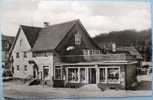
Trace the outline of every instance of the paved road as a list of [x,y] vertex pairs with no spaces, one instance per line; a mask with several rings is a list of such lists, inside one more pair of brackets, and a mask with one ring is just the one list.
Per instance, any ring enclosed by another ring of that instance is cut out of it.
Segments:
[[[143,95],[147,96],[152,94],[152,91],[132,91],[116,90],[112,90],[100,91],[96,89],[93,88],[91,91],[91,89],[81,88],[76,89],[68,88],[54,88],[45,86],[45,87],[39,85],[31,86],[27,86],[23,84],[18,84],[11,82],[6,82],[8,83],[4,83],[4,95],[5,97],[22,98],[66,98],[72,98],[89,97],[123,97],[128,95],[133,96],[138,96]],[[95,87],[94,85],[93,87]]]

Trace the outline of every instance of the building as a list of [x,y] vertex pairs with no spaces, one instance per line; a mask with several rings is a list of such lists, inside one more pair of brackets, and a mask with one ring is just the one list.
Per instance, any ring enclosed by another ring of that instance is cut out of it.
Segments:
[[41,28],[28,26],[20,25],[22,26],[20,26],[15,39],[13,44],[12,45],[10,52],[11,56],[10,57],[10,66],[12,66],[12,69],[11,67],[13,74],[14,72],[13,77],[18,78],[24,79],[30,75],[33,75],[33,67],[30,63],[29,65],[29,60],[31,60],[33,58],[31,48],[32,50],[32,46],[33,47],[36,40],[38,36],[38,32],[39,32]]
[[[103,50],[93,41],[84,27],[79,20],[75,20],[63,23],[54,25],[47,25],[43,28],[34,27],[21,25],[20,27],[14,43],[11,50],[12,57],[12,67],[14,71],[14,77],[17,78],[25,79],[30,76],[31,76],[35,79],[41,80],[44,83],[48,84],[52,86],[59,86],[72,87],[79,86],[87,84],[99,84],[103,86],[108,85],[106,86],[114,85],[120,88],[125,89],[129,89],[133,84],[136,80],[136,69],[138,63],[135,56],[129,55],[127,57],[127,53],[123,53],[117,52],[114,49],[112,53],[105,54]],[[129,59],[129,56],[132,56],[133,60]],[[112,47],[115,49],[115,46]]]
[[2,37],[2,68],[8,68],[8,64],[9,52],[10,49],[15,37],[11,36],[1,35]]

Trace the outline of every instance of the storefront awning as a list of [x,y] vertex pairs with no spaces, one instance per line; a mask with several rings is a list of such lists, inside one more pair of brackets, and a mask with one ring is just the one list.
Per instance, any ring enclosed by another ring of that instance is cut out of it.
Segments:
[[[81,65],[79,66],[84,65],[90,66],[99,65],[124,65],[131,64],[135,64],[138,62],[136,61],[130,61],[132,62],[126,61],[102,61],[104,62],[100,61],[102,62],[98,61],[100,62],[86,62],[72,63],[62,63],[56,64],[59,66],[77,66]],[[56,65],[55,65],[55,66],[56,66]]]

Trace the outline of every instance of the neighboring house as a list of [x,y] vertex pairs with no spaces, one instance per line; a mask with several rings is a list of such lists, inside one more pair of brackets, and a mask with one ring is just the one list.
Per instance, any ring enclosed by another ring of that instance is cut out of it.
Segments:
[[8,63],[9,55],[9,51],[13,42],[15,37],[11,36],[1,35],[2,37],[1,36],[2,40],[2,67],[6,69],[8,68]]
[[32,53],[31,48],[33,47],[36,40],[38,36],[38,32],[39,32],[41,28],[28,26],[21,25],[19,28],[18,32],[11,49],[11,55],[10,60],[12,63],[12,71],[14,72],[13,76],[16,78],[23,78],[21,79],[28,77],[29,75],[33,75],[33,67],[30,63],[29,65],[29,60],[33,59],[32,58]]
[[129,46],[131,47],[119,47],[118,46],[117,51],[122,52],[127,52],[131,55],[135,57],[136,57],[137,60],[142,60],[143,59],[141,55],[138,51],[134,46]]
[[[138,62],[137,62],[136,58],[129,60],[126,53],[121,53],[114,51],[108,54],[104,54],[104,52],[90,37],[88,33],[84,27],[79,20],[74,20],[72,21],[54,25],[50,25],[43,28],[32,27],[26,26],[20,26],[17,36],[14,43],[12,47],[12,55],[13,61],[14,77],[24,79],[29,75],[33,75],[33,77],[41,80],[55,86],[63,85],[68,87],[81,85],[84,84],[96,84],[109,85],[111,84],[119,86],[120,88],[129,89],[133,84],[136,80],[136,70]],[[115,45],[114,48],[115,50]]]

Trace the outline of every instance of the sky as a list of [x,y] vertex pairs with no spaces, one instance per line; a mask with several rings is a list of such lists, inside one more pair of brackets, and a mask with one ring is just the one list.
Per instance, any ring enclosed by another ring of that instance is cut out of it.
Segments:
[[151,26],[151,17],[150,4],[144,0],[142,1],[132,1],[114,0],[116,1],[111,0],[103,1],[104,0],[98,1],[91,0],[85,1],[78,1],[74,0],[66,1],[40,0],[1,0],[0,7],[1,7],[0,12],[0,21],[1,25],[0,26],[0,30],[3,34],[13,36],[15,36],[19,27],[20,24],[26,25],[44,27],[43,22],[48,22],[51,24],[49,25],[60,23],[77,19],[80,19],[81,22],[84,26],[90,35],[92,37],[93,37],[101,33],[107,33],[113,31],[117,31],[129,29],[134,29],[138,31],[144,30],[150,28]]

